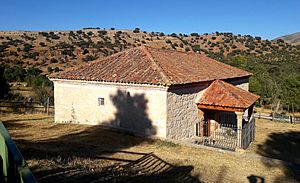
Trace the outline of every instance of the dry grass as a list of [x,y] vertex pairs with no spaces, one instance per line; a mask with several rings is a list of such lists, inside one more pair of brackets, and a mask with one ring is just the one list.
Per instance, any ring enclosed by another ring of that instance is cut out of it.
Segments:
[[[293,125],[286,123],[278,123],[259,119],[257,123],[256,140],[246,152],[226,152],[213,149],[203,148],[197,148],[188,146],[178,145],[160,140],[155,140],[140,138],[127,134],[123,134],[93,126],[85,125],[77,125],[57,124],[53,123],[53,118],[42,115],[2,115],[0,118],[2,120],[20,149],[39,182],[64,182],[61,180],[76,182],[89,182],[92,178],[99,179],[99,175],[103,176],[103,170],[113,167],[116,169],[127,164],[133,160],[140,159],[143,155],[138,153],[153,153],[164,161],[176,166],[186,171],[192,170],[190,176],[204,182],[247,182],[262,179],[266,182],[284,181],[287,182],[299,181],[298,165],[299,161],[299,148],[290,150],[286,149],[276,149],[275,154],[272,150],[272,140],[276,139],[278,133],[281,141],[285,140],[280,134],[292,134],[289,138],[284,147],[298,148],[300,145],[298,140],[300,132],[300,125]],[[291,163],[269,159],[264,159],[260,155],[271,157],[284,160]],[[298,153],[292,156],[289,152]],[[57,179],[57,177],[63,177],[63,179]]]

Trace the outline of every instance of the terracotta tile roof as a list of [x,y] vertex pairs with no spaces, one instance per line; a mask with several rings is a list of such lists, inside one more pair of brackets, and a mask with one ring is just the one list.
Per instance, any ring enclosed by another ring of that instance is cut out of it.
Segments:
[[203,95],[197,103],[199,107],[199,104],[203,106],[218,106],[222,107],[235,108],[246,109],[250,107],[254,102],[260,98],[259,96],[247,91],[230,84],[226,82],[219,80],[214,80],[210,85],[204,93]]
[[200,54],[194,53],[189,53],[141,46],[120,52],[99,60],[91,62],[72,68],[67,69],[61,72],[52,74],[48,77],[58,79],[83,80],[96,81],[129,83],[144,84],[165,85],[169,86],[172,85],[183,84],[221,79],[233,78],[238,77],[251,76],[252,74],[243,70],[231,66],[217,61]]

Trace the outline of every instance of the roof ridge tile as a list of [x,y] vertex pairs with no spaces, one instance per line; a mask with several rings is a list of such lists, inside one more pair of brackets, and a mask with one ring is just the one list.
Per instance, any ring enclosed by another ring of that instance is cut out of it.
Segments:
[[160,66],[158,62],[157,63],[150,52],[149,52],[147,47],[145,46],[141,46],[140,48],[146,55],[152,63],[155,66],[159,73],[162,78],[166,84],[167,85],[171,85],[172,83],[172,82],[169,77],[165,74],[165,72],[161,66]]

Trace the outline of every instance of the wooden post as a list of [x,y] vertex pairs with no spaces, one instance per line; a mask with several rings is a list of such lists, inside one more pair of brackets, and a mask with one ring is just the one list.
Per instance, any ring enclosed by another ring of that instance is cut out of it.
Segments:
[[272,110],[271,117],[272,117],[271,120],[272,122],[274,118],[274,114]]
[[198,109],[199,124],[198,129],[198,134],[197,135],[201,137],[203,136],[203,127],[204,113],[202,110]]
[[47,115],[49,115],[49,96],[47,99]]

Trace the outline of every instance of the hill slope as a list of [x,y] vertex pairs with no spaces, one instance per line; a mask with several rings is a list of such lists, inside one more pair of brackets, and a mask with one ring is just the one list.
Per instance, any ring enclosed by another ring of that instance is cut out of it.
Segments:
[[76,65],[110,55],[128,48],[136,47],[142,45],[147,45],[151,47],[176,50],[186,52],[193,52],[205,54],[210,57],[226,63],[254,73],[250,81],[250,87],[251,91],[261,96],[261,100],[260,104],[272,108],[278,109],[278,105],[289,111],[300,110],[300,46],[293,45],[285,42],[283,39],[279,39],[270,41],[248,35],[234,35],[231,33],[216,33],[199,35],[198,33],[193,33],[189,35],[173,33],[169,35],[159,32],[143,32],[138,29],[133,30],[105,30],[97,29],[85,29],[74,31],[55,31],[43,32],[21,31],[0,31],[0,64],[5,67],[4,76],[8,81],[25,81],[28,83],[37,83],[42,86],[44,82],[52,83],[45,80],[45,76],[37,78],[41,69],[44,75],[54,72]]
[[289,35],[287,35],[274,39],[276,40],[281,39],[288,43],[298,45],[300,45],[300,32],[296,32],[298,33],[294,33]]
[[231,33],[217,33],[200,35],[197,33],[192,33],[191,35],[175,34],[166,35],[159,32],[143,32],[138,29],[133,31],[127,30],[110,30],[88,29],[73,31],[58,31],[42,32],[20,31],[0,31],[0,63],[5,65],[12,66],[19,65],[24,68],[33,67],[40,69],[47,73],[47,67],[61,69],[99,58],[107,56],[125,49],[142,45],[146,45],[158,48],[172,49],[182,51],[192,51],[206,54],[212,57],[217,56],[221,56],[252,55],[256,57],[260,57],[267,61],[274,61],[282,59],[282,54],[288,54],[289,57],[299,57],[299,49],[292,45],[286,43],[281,40],[271,41],[263,40],[259,37],[253,37],[249,35],[234,35]]

